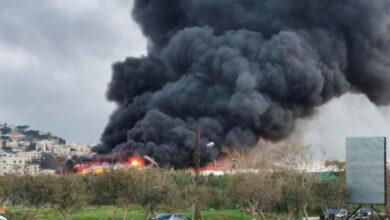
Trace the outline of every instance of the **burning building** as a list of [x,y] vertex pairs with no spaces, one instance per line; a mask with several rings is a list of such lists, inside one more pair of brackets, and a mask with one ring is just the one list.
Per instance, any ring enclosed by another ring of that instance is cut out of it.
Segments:
[[[386,0],[369,1],[275,0],[226,0],[222,1],[200,0],[134,0],[132,16],[149,42],[147,56],[130,57],[113,65],[112,77],[106,97],[117,105],[102,135],[100,144],[93,149],[100,156],[120,152],[129,155],[149,156],[162,166],[179,168],[193,166],[194,127],[200,126],[201,133],[200,144],[202,149],[201,160],[203,165],[219,157],[221,146],[233,146],[244,151],[255,145],[259,138],[279,140],[289,136],[294,129],[296,119],[312,115],[315,108],[348,92],[364,93],[376,105],[386,105],[390,103],[390,63],[388,59],[390,52],[390,2]],[[205,146],[210,142],[216,143],[212,149]]]
[[121,169],[136,168],[141,168],[141,169],[154,167],[158,167],[158,164],[154,160],[149,157],[145,156],[143,157],[135,155],[123,155],[116,153],[102,157],[98,157],[93,160],[86,161],[82,162],[78,162],[67,167],[71,167],[69,171],[79,173],[83,175],[90,174],[100,174],[105,172],[109,172],[113,170]]

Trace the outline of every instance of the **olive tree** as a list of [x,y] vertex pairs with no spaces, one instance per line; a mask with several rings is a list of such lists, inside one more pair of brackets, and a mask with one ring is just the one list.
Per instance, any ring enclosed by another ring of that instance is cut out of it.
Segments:
[[120,195],[120,188],[116,179],[117,172],[113,171],[114,172],[106,172],[102,174],[94,176],[90,182],[89,185],[89,189],[90,193],[92,196],[92,200],[93,204],[104,205],[115,205],[115,209],[113,215],[112,220],[115,220],[118,212],[118,209],[122,207],[117,203],[119,195]]
[[25,192],[23,198],[28,209],[26,216],[30,216],[35,219],[40,209],[46,206],[50,203],[50,200],[54,193],[55,183],[53,180],[55,177],[51,176],[43,175],[41,176],[37,176],[33,177],[31,176],[21,177],[24,179],[24,183],[18,186],[23,187],[22,191]]
[[0,179],[0,208],[3,208],[7,202],[10,202],[11,196],[11,189],[14,184],[15,184],[14,180],[13,175],[7,175],[9,174],[2,176]]
[[203,218],[201,211],[202,207],[208,202],[209,202],[212,196],[210,192],[210,188],[206,186],[202,185],[191,184],[186,186],[181,190],[182,196],[185,202],[191,206],[193,212],[192,217],[192,219],[197,220],[202,220]]
[[307,208],[311,201],[313,201],[312,187],[315,181],[315,176],[312,174],[307,172],[312,164],[312,153],[310,147],[297,144],[292,144],[288,145],[283,145],[273,148],[264,155],[261,164],[268,169],[278,174],[281,186],[282,198],[288,211],[288,219],[292,219],[295,214],[304,215],[307,220],[308,218]]
[[142,175],[139,170],[133,168],[126,170],[120,170],[114,173],[113,178],[114,176],[112,185],[115,190],[116,194],[117,192],[116,199],[116,205],[122,208],[124,213],[123,220],[125,220],[127,215],[129,205],[136,203],[140,200],[140,193],[142,181]]
[[53,190],[54,192],[51,197],[50,201],[52,206],[57,210],[58,210],[65,220],[70,220],[72,215],[83,208],[87,205],[89,200],[89,196],[87,193],[86,185],[80,176],[74,175],[70,175],[64,176],[55,177],[53,183],[54,181],[54,186]]
[[17,209],[15,214],[25,219],[36,219],[37,214],[41,208],[50,204],[53,193],[53,187],[54,189],[53,181],[54,177],[45,175],[39,176],[27,176],[7,175],[2,177],[0,181],[0,189],[0,194],[3,194],[3,196],[0,195],[0,201],[6,201],[13,205],[18,205],[21,209]]
[[140,177],[140,172],[135,169],[129,169],[127,170],[115,170],[101,174],[95,177],[93,181],[91,181],[90,191],[93,196],[93,202],[98,204],[107,205],[115,205],[115,210],[112,219],[116,219],[118,213],[118,209],[122,209],[124,214],[122,219],[126,219],[127,214],[128,210],[130,204],[137,203],[139,196],[139,186],[138,182]]
[[252,215],[258,213],[261,218],[264,219],[264,215],[263,212],[273,201],[278,199],[280,195],[278,187],[275,187],[274,179],[271,173],[266,170],[260,170],[257,172],[252,172],[240,175],[230,176],[229,187],[233,198],[242,204],[247,204],[249,207]]
[[348,198],[350,195],[350,190],[346,187],[344,183],[339,180],[335,179],[330,179],[328,180],[320,180],[316,182],[313,186],[313,190],[316,202],[321,208],[324,211],[329,208],[334,208],[338,209],[344,207]]
[[304,174],[297,172],[291,171],[287,175],[287,172],[283,173],[283,183],[281,189],[282,194],[282,198],[288,211],[288,219],[292,219],[297,212],[301,218],[302,214],[308,220],[307,206],[313,201],[312,191],[313,177],[312,175]]
[[6,202],[7,198],[7,188],[9,185],[9,180],[8,175],[1,177],[0,180],[0,207]]
[[146,170],[143,170],[140,180],[137,182],[138,186],[138,200],[140,205],[145,209],[146,213],[145,219],[148,220],[151,213],[156,219],[156,211],[159,206],[163,205],[167,205],[174,204],[177,200],[178,196],[176,186],[172,179],[172,176],[167,172],[162,169],[150,169]]

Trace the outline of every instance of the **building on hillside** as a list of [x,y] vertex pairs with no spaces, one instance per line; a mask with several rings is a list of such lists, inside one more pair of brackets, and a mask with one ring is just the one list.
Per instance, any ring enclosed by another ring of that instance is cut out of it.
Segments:
[[34,142],[36,143],[36,150],[38,151],[47,152],[51,152],[53,148],[54,143],[50,140],[42,140]]
[[32,164],[28,163],[35,159],[39,160],[41,156],[41,153],[37,152],[19,152],[15,154],[5,153],[0,154],[0,175],[3,175],[7,173],[20,173],[22,174],[27,172],[27,171],[35,173],[36,168],[36,166],[38,166],[39,169],[39,165],[33,165],[35,166],[32,167],[35,167],[33,171],[31,167],[32,165]]
[[26,149],[30,144],[30,142],[29,141],[25,141],[19,140],[18,143],[18,147],[21,148]]
[[10,140],[5,140],[5,142],[4,142],[6,147],[9,147],[14,149],[15,147],[15,149],[19,147],[19,145],[18,141],[13,139],[8,139]]
[[27,162],[29,162],[33,160],[39,160],[41,158],[42,154],[42,152],[32,151],[28,152],[18,152],[16,155],[22,158]]
[[80,152],[89,153],[91,151],[88,145],[80,144],[75,144],[77,145],[73,145],[72,144],[71,149],[75,149],[73,150]]
[[13,140],[21,140],[26,138],[27,137],[23,134],[15,131],[11,131],[11,132],[5,135],[6,136]]
[[25,174],[35,176],[39,174],[40,174],[40,166],[37,164],[29,164],[31,165],[26,165],[24,171],[23,169],[23,174]]
[[52,153],[55,155],[62,156],[66,156],[64,157],[70,156],[71,149],[68,147],[63,146],[65,145],[54,145],[52,149]]
[[4,153],[0,155],[0,175],[3,175],[7,173],[18,173],[19,171],[20,170],[24,168],[25,164],[26,161],[22,158],[14,154],[13,154]]
[[27,162],[26,161],[24,157],[17,154],[11,154],[5,153],[0,156],[0,162],[3,166],[4,164],[15,165],[20,165],[25,166],[23,165]]

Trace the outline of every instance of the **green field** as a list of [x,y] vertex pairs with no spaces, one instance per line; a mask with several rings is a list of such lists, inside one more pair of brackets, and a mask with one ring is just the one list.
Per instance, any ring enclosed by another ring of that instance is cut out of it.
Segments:
[[[111,220],[114,212],[114,206],[91,206],[81,211],[80,211],[73,215],[72,220]],[[251,219],[252,216],[241,213],[236,209],[226,209],[222,210],[205,210],[201,212],[205,220],[212,220],[223,219],[223,217],[227,217],[234,220],[242,220]],[[59,220],[63,219],[59,212],[55,210],[51,209],[44,209],[39,212],[38,217],[39,220]],[[142,209],[136,208],[136,210],[132,210],[128,212],[127,216],[127,220],[145,220],[145,213]],[[190,210],[185,211],[178,211],[178,213],[183,213],[191,217],[192,214]],[[20,218],[13,216],[4,216],[11,220],[18,220],[22,218]],[[123,219],[123,212],[120,210],[118,213],[117,219]],[[16,213],[18,209],[14,207],[10,210]],[[272,215],[268,214],[268,216],[277,217]],[[158,214],[165,213],[160,211]]]

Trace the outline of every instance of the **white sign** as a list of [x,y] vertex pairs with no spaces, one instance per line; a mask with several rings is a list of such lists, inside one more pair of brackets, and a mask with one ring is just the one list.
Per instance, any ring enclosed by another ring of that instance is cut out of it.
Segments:
[[351,191],[351,195],[348,201],[349,203],[366,204],[386,204],[386,137],[374,137],[362,138],[346,138],[346,180],[347,186]]

